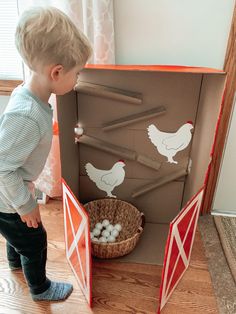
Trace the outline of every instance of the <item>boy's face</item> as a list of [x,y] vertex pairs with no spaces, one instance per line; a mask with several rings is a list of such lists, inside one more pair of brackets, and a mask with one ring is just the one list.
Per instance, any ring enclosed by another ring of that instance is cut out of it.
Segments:
[[81,71],[81,66],[77,66],[66,72],[63,68],[58,74],[58,78],[55,82],[54,80],[53,93],[55,93],[57,95],[63,95],[69,92],[73,89],[77,82],[79,74],[80,69]]

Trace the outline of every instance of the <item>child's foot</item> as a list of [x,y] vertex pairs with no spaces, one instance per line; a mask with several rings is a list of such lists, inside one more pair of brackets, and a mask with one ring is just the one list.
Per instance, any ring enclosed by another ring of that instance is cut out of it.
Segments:
[[50,286],[47,290],[40,294],[32,294],[32,297],[34,301],[48,300],[49,301],[57,301],[66,299],[71,293],[73,289],[73,286],[70,284],[66,283],[62,283],[54,282],[52,281]]

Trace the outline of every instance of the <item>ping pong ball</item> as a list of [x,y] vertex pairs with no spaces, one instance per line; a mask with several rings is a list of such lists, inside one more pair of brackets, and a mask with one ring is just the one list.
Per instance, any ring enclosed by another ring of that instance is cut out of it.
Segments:
[[104,219],[102,223],[103,226],[105,227],[109,225],[110,224],[109,221],[110,220]]
[[96,236],[100,235],[101,232],[102,231],[96,228],[94,228],[92,232],[94,236]]
[[100,231],[103,227],[102,223],[98,222],[97,224],[96,222],[95,228],[99,229]]
[[111,232],[111,235],[115,237],[115,238],[119,235],[119,231],[115,229],[114,228]]
[[122,229],[121,225],[119,223],[115,225],[114,228],[120,232]]

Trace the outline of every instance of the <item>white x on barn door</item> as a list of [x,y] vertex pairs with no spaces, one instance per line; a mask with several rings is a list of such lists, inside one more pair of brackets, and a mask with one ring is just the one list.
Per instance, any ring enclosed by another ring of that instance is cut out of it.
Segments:
[[162,281],[160,287],[159,309],[158,312],[159,313],[166,303],[189,265],[190,259],[193,243],[195,236],[198,219],[202,202],[203,192],[204,192],[203,187],[187,204],[170,224],[169,233],[166,246],[164,262],[162,273]]
[[63,189],[63,197],[64,219],[65,232],[66,246],[66,255],[69,263],[78,281],[79,285],[89,304],[91,307],[91,252],[89,224],[89,219],[87,214],[85,210],[81,204],[77,200],[63,179],[62,185]]

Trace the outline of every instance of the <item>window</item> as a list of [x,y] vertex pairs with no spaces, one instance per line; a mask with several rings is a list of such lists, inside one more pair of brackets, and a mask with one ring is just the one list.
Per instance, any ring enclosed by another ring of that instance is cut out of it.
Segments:
[[17,0],[0,0],[0,80],[23,79],[23,64],[19,55],[15,47],[14,40],[14,35],[18,17],[18,9]]

